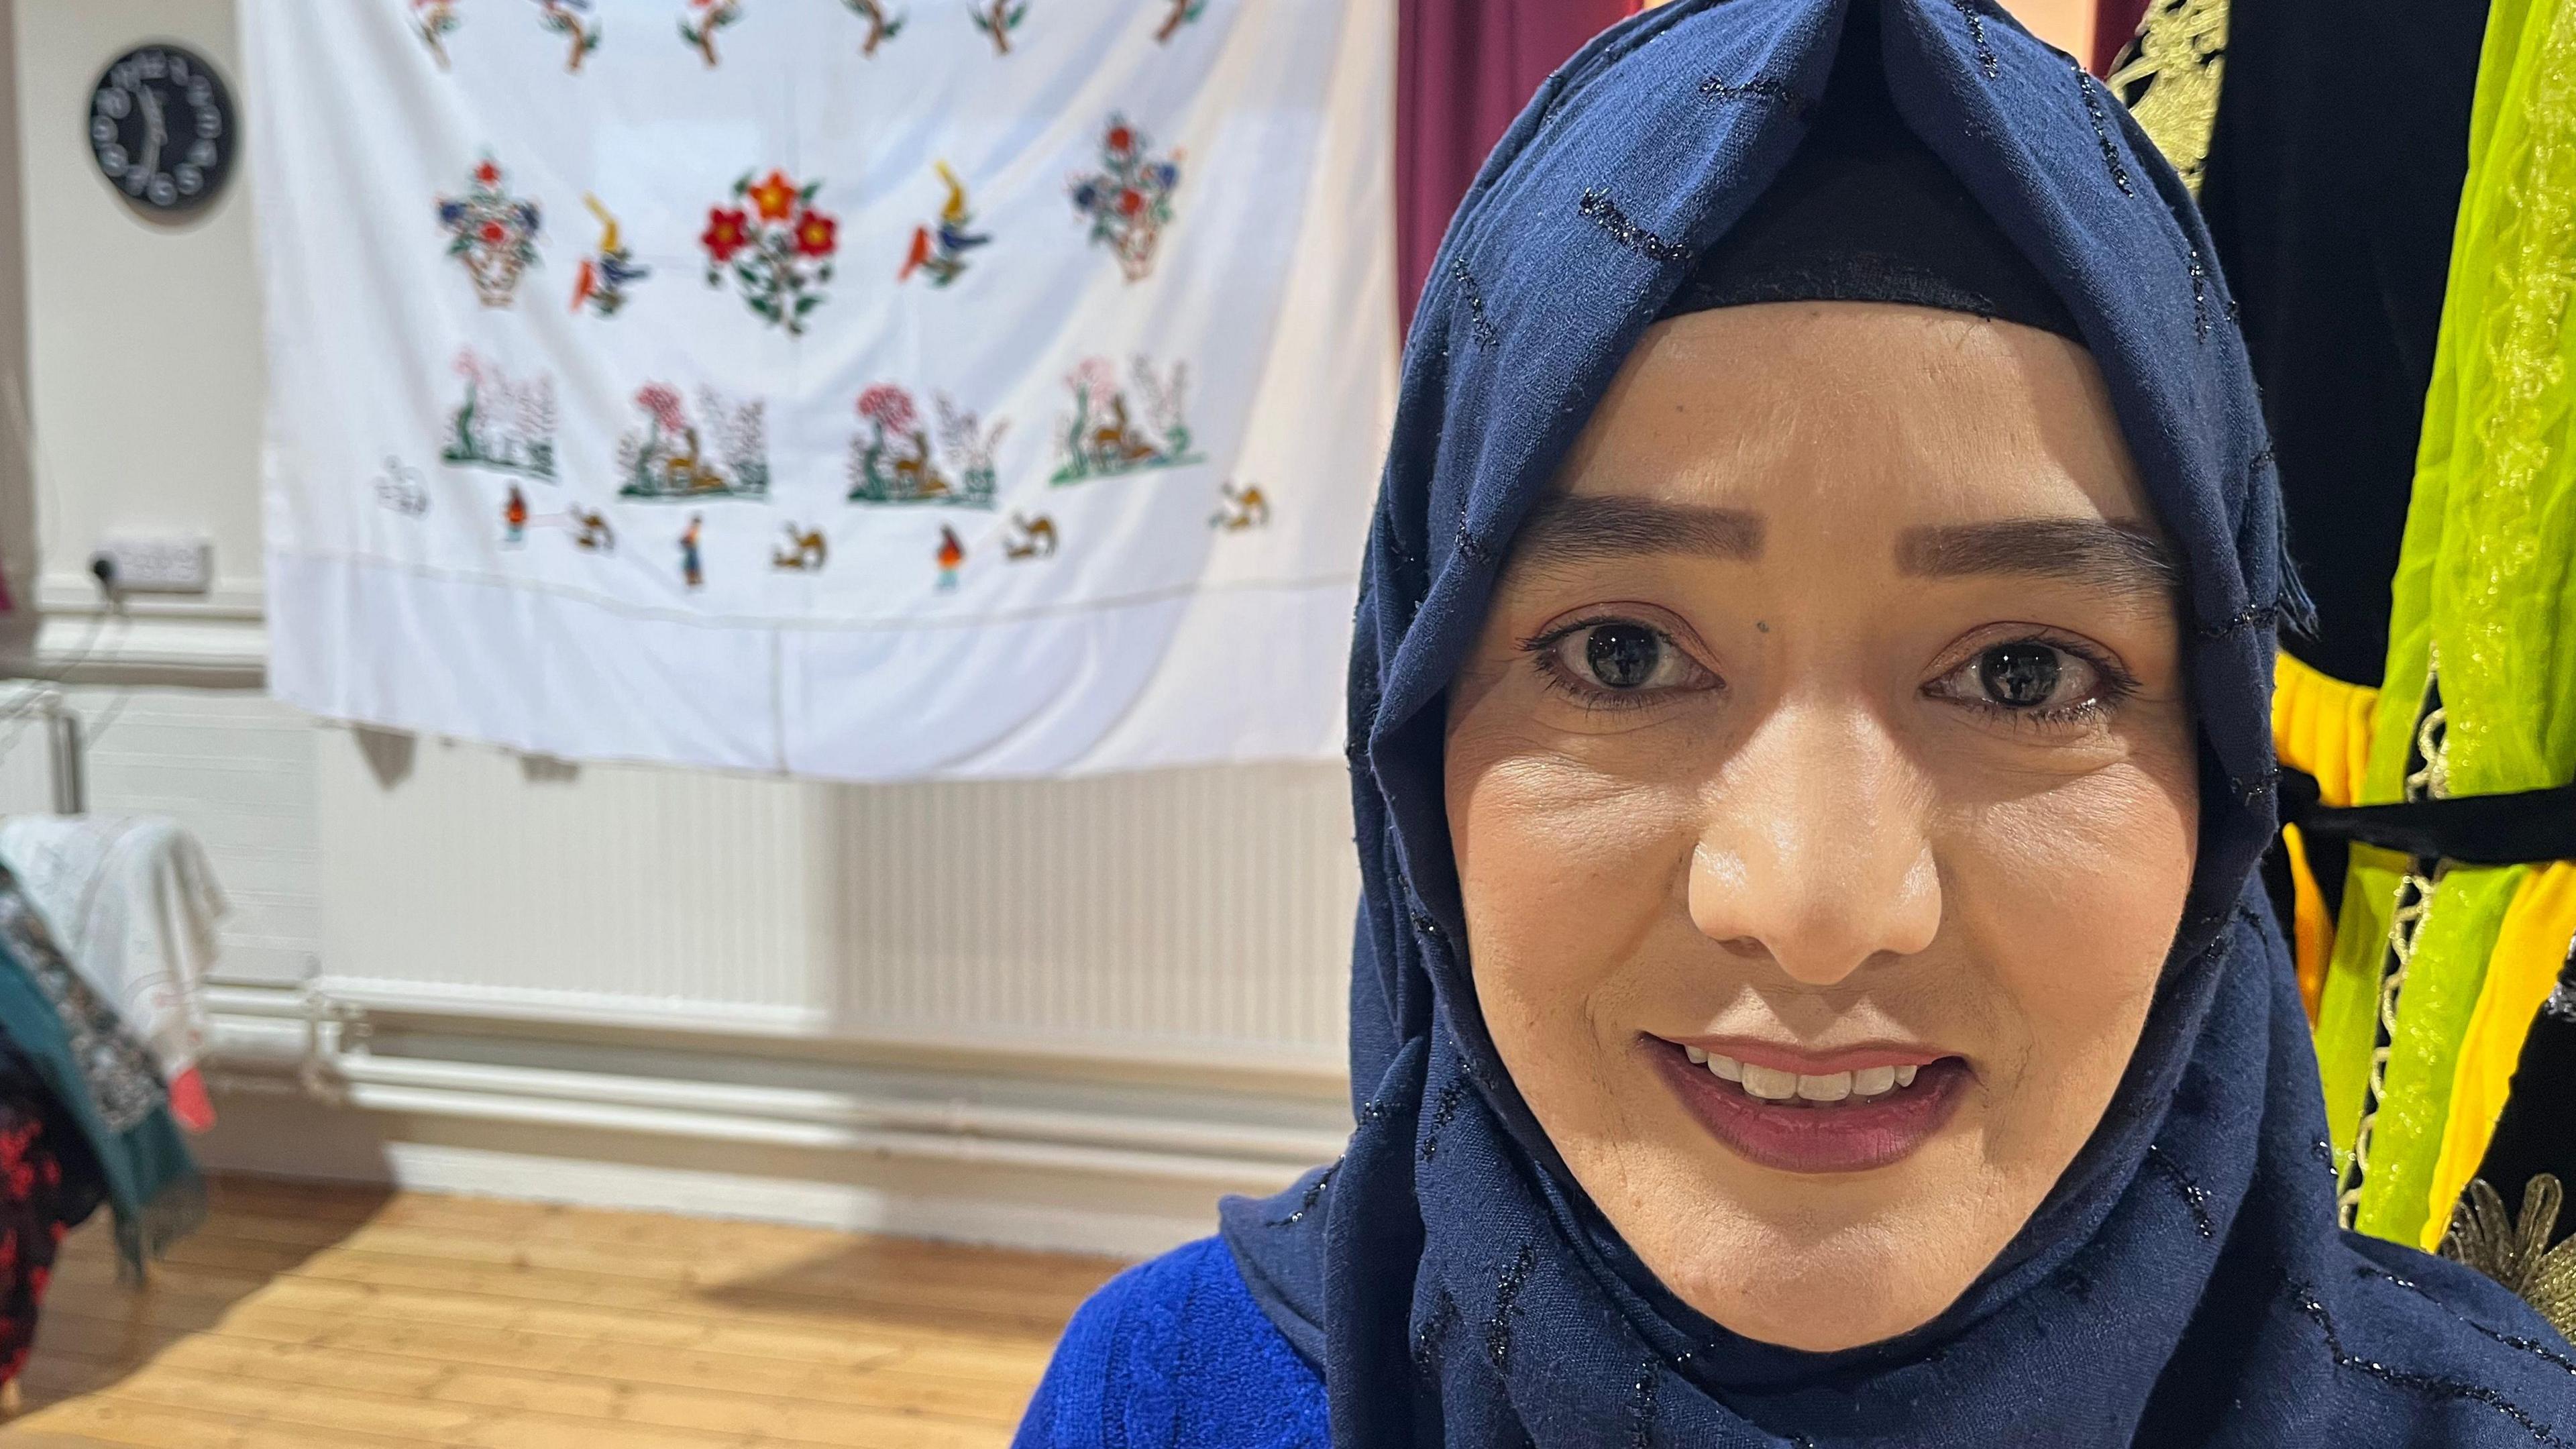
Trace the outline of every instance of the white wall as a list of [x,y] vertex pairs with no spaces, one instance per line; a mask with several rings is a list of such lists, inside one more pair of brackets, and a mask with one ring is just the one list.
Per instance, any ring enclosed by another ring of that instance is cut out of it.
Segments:
[[[219,1165],[1140,1253],[1207,1229],[1218,1192],[1271,1189],[1332,1152],[1349,1116],[1340,1078],[1344,968],[1355,888],[1344,777],[1337,765],[1196,771],[1071,782],[871,788],[517,758],[487,747],[312,725],[261,694],[258,438],[263,386],[250,191],[240,171],[212,212],[176,229],[138,221],[92,168],[83,129],[89,87],[111,58],[144,39],[180,40],[214,59],[240,95],[230,0],[15,0],[15,68],[38,524],[48,615],[33,668],[70,679],[68,703],[90,723],[92,811],[171,813],[205,837],[231,896],[219,1016],[221,1127],[203,1146]],[[85,566],[95,544],[115,531],[210,536],[220,584],[213,597],[98,616]],[[0,809],[37,809],[46,793],[42,732],[0,694]],[[18,333],[0,282],[0,364]],[[0,530],[16,491],[0,458]]]
[[[93,546],[111,532],[199,534],[214,540],[219,603],[256,606],[260,565],[258,458],[263,362],[248,189],[238,168],[225,193],[204,212],[176,226],[140,223],[95,167],[85,132],[91,88],[109,63],[129,47],[151,40],[180,41],[210,58],[239,89],[232,0],[19,0],[15,5],[17,110],[27,294],[26,327],[39,527],[47,599],[78,603],[94,592],[85,571]],[[0,416],[0,439],[15,447],[16,420]]]

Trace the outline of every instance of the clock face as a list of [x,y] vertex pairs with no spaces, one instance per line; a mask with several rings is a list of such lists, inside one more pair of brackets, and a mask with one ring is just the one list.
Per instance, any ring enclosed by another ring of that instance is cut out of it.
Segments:
[[149,45],[129,51],[110,66],[95,88],[88,123],[89,140],[100,171],[133,206],[155,213],[178,214],[192,211],[215,198],[231,166],[238,132],[229,90],[211,65],[194,53],[175,45]]

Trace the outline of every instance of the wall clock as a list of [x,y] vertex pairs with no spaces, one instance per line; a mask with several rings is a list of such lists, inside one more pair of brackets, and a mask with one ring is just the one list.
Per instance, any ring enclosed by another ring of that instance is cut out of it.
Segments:
[[178,45],[154,44],[132,49],[110,65],[95,86],[88,121],[89,140],[98,169],[130,204],[149,215],[173,217],[192,212],[216,198],[230,170],[239,133],[231,96],[216,69],[200,56]]

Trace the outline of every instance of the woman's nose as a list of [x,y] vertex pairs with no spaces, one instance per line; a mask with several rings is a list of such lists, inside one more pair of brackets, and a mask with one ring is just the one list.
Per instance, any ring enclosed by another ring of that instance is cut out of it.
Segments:
[[1880,954],[1909,955],[1929,947],[1941,923],[1941,888],[1925,818],[1928,806],[1923,780],[1879,723],[1861,711],[1783,707],[1755,730],[1711,794],[1689,874],[1688,903],[1694,923],[1704,934],[1738,952],[1766,954],[1791,978],[1813,985],[1832,985]]

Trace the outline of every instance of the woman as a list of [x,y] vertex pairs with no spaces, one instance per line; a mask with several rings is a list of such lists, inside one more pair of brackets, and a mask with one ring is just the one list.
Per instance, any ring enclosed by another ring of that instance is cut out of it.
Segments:
[[2278,550],[2277,499],[2240,344],[2187,194],[2097,85],[1977,0],[1683,0],[1605,35],[1557,77],[1505,140],[1456,221],[1414,334],[1359,619],[1351,708],[1364,897],[1352,987],[1355,1132],[1344,1160],[1271,1201],[1227,1203],[1223,1235],[1123,1275],[1078,1315],[1021,1431],[1022,1445],[1588,1445],[2576,1443],[2576,1356],[2509,1293],[2455,1264],[2336,1232],[2315,1067],[2283,948],[2250,875],[2273,821],[2266,689],[2276,617],[2298,606]]

